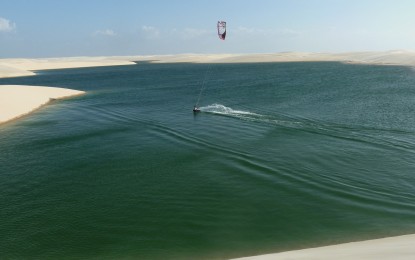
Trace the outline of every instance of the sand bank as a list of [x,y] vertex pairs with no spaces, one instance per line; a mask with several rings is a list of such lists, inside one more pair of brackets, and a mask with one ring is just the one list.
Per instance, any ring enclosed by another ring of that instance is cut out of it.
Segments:
[[284,259],[288,260],[330,260],[334,259],[339,260],[350,260],[354,259],[365,260],[404,260],[415,259],[415,235],[406,235],[402,236],[356,242],[342,244],[323,247],[292,251],[273,254],[240,258],[237,260],[280,260]]
[[128,59],[119,59],[112,57],[69,57],[67,58],[29,59],[0,59],[0,78],[35,75],[34,71],[40,70],[57,69],[74,68],[91,67],[106,66],[129,65],[136,64]]
[[0,123],[2,123],[25,115],[48,103],[52,99],[60,99],[83,94],[86,92],[75,90],[62,88],[34,86],[12,85],[0,85]]

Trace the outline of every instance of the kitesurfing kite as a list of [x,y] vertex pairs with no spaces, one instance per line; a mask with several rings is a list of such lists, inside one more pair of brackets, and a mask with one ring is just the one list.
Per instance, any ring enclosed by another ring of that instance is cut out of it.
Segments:
[[221,40],[225,40],[226,34],[226,22],[224,21],[218,21],[217,26],[218,35]]

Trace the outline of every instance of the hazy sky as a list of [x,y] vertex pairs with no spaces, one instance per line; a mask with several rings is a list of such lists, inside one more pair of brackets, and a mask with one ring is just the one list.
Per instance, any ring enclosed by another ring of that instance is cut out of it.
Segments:
[[[415,49],[415,0],[409,0],[220,0],[44,0],[0,0],[0,57],[30,57],[124,55],[170,54],[183,53],[258,53],[292,51],[330,52],[405,49]],[[216,35],[216,24],[217,20],[226,20],[228,25],[227,39],[221,42]]]

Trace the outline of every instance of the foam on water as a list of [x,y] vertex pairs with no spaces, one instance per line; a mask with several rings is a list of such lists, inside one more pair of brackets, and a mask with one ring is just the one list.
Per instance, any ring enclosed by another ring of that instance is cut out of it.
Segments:
[[235,115],[233,116],[242,115],[249,115],[260,116],[259,114],[253,113],[248,111],[236,110],[233,109],[220,104],[214,104],[203,107],[199,107],[202,112],[206,112],[218,114],[229,115]]

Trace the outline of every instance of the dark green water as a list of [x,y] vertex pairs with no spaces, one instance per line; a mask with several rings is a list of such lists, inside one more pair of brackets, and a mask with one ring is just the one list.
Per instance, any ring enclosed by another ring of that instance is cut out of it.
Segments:
[[201,100],[202,112],[194,116],[191,110],[196,101],[208,64],[140,64],[131,66],[45,71],[34,77],[1,79],[0,84],[25,84],[64,87],[88,91],[88,95],[55,102],[24,118],[0,126],[0,259],[77,259],[81,258],[112,259],[221,259],[267,253],[396,235],[415,233],[415,70],[406,67],[350,65],[335,63],[268,63],[264,64],[212,64]]

